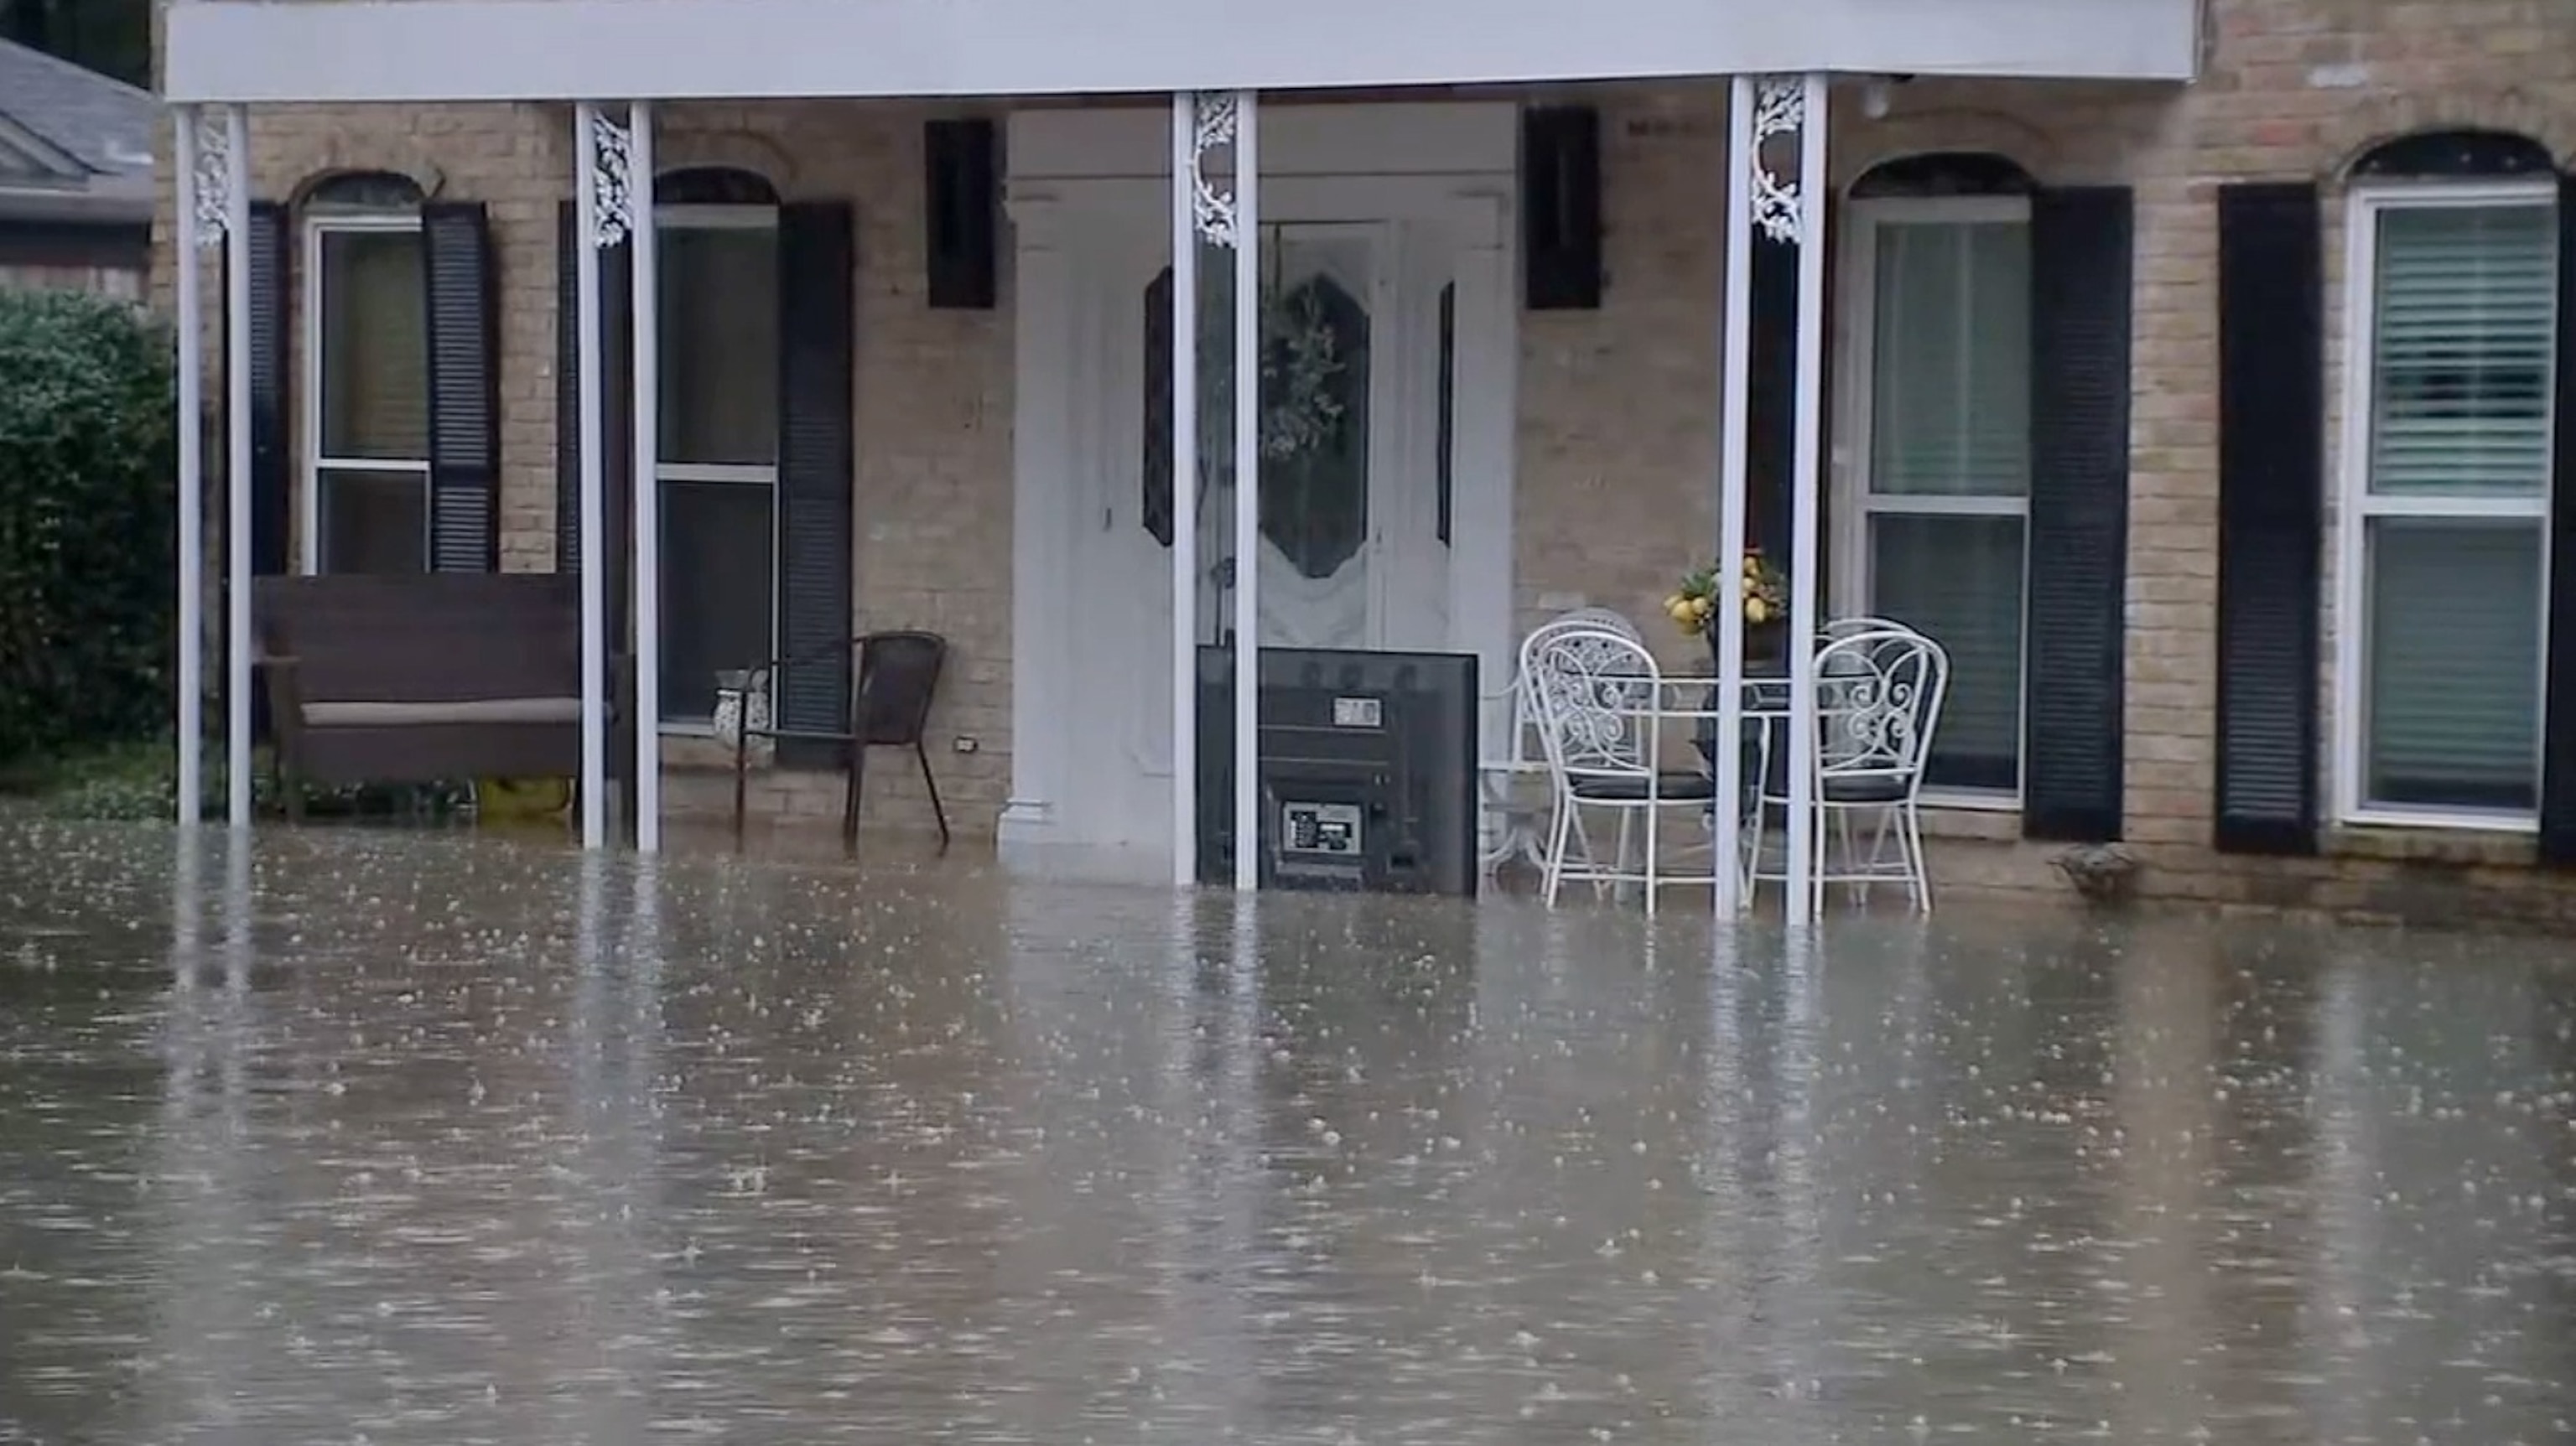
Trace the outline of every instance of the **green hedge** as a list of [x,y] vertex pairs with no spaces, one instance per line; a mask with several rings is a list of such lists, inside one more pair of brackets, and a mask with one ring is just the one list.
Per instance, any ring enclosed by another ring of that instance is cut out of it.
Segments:
[[132,305],[76,293],[0,291],[0,765],[167,733],[174,624],[174,354],[169,332]]
[[[40,814],[63,819],[152,821],[171,819],[177,811],[176,748],[166,731],[159,736],[100,747],[65,750],[38,763],[0,769],[0,795],[23,795]],[[470,784],[413,785],[305,786],[301,807],[310,818],[397,819],[444,822],[473,812]],[[227,792],[224,752],[218,740],[210,742],[205,756],[199,818],[213,820],[224,818]],[[261,818],[281,818],[286,810],[265,750],[253,762],[254,813]]]

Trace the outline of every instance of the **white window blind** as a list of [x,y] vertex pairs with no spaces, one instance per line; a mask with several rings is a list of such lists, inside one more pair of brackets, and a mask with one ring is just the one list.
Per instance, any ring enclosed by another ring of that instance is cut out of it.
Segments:
[[318,424],[313,462],[319,567],[330,572],[399,573],[424,571],[428,565],[427,498],[429,378],[423,242],[410,217],[379,217],[320,223],[312,229],[313,307],[309,345],[314,348]]
[[1961,497],[2025,497],[2029,486],[2029,245],[2025,222],[1900,223],[1879,229],[1873,367],[1872,488],[1879,494]]
[[2367,477],[2359,504],[2363,623],[2359,699],[2361,790],[2365,806],[2528,813],[2537,807],[2545,556],[2556,316],[2557,222],[2553,205],[2537,201],[2499,204],[2390,204],[2377,208],[2370,304]]
[[2381,495],[2541,497],[2548,483],[2556,280],[2556,218],[2550,206],[2395,207],[2380,212],[2373,361],[2371,493]]
[[1874,253],[1866,555],[1872,611],[1919,627],[1947,649],[1952,667],[1950,691],[1928,765],[1927,780],[1943,786],[2010,791],[2019,788],[2026,516],[2030,466],[2030,235],[2025,219],[1907,220],[1878,225]]
[[412,229],[326,230],[319,232],[323,309],[323,452],[326,458],[426,462],[428,385],[423,248],[418,231]]

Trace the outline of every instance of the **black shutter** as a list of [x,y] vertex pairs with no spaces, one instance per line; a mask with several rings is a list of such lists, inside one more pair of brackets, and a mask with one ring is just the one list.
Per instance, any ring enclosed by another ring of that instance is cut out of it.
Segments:
[[286,293],[291,229],[285,204],[254,200],[250,206],[247,248],[250,315],[248,319],[252,528],[251,533],[252,571],[259,576],[288,573],[292,478],[287,429]]
[[[287,427],[286,300],[292,230],[286,205],[254,199],[250,204],[246,254],[250,313],[247,318],[249,417],[232,417],[222,401],[229,390],[214,392],[216,412],[225,427],[246,426],[250,451],[251,565],[254,576],[289,573],[292,477]],[[251,695],[253,740],[264,744],[272,738],[267,691],[255,686]],[[229,485],[228,459],[208,468],[207,484],[217,519],[226,515],[221,499]],[[228,433],[219,432],[209,458],[229,459]],[[221,550],[210,554],[219,577],[225,574]],[[228,328],[243,321],[226,314],[222,323]],[[228,287],[215,293],[228,298]]]
[[2215,848],[2238,853],[2307,854],[2317,849],[2321,600],[2320,577],[2324,522],[2322,266],[2319,200],[2315,186],[2304,183],[2222,185],[2219,192],[2219,502]]
[[[626,639],[624,582],[627,572],[632,431],[629,391],[632,319],[631,250],[623,245],[599,253],[603,367],[606,373],[602,394],[610,635],[613,640]],[[577,574],[580,569],[578,528],[580,459],[577,241],[574,203],[564,202],[559,214],[559,270],[557,395],[557,571]]]
[[1601,206],[1601,153],[1599,113],[1589,106],[1539,106],[1526,109],[1521,116],[1520,183],[1525,305],[1530,310],[1599,309],[1605,282]]
[[2123,826],[2125,601],[2132,376],[2133,201],[2126,187],[2086,187],[2039,191],[2031,199],[2031,471],[2028,534],[2023,833],[2033,839],[2105,843],[2120,838]]
[[[775,708],[782,729],[827,732],[848,728],[851,685],[846,641],[852,630],[853,555],[855,230],[853,211],[845,202],[785,204],[779,218],[780,327],[778,499],[779,514],[781,654],[788,657],[818,656],[820,663],[786,671]],[[804,767],[837,761],[838,749],[782,742],[781,761]]]
[[2539,848],[2542,862],[2557,867],[2576,865],[2576,326],[2567,321],[2576,305],[2576,178],[2562,178],[2559,205],[2559,314],[2555,412],[2560,421],[2555,431],[2549,531],[2550,568]]
[[492,249],[483,205],[468,202],[438,202],[422,206],[429,387],[429,488],[430,566],[436,571],[487,572],[497,568],[499,461],[498,356]]
[[993,309],[998,297],[998,243],[1001,221],[998,166],[999,133],[995,122],[985,117],[926,121],[924,128],[927,304],[936,309]]
[[1794,464],[1799,266],[1797,246],[1774,239],[1757,229],[1752,246],[1746,436],[1750,538],[1773,567],[1786,568],[1792,541],[1790,473]]
[[559,206],[558,246],[557,391],[555,410],[557,490],[556,535],[556,572],[576,576],[581,569],[578,518],[581,435],[579,425],[580,386],[579,375],[577,246],[579,242],[576,204],[566,201]]

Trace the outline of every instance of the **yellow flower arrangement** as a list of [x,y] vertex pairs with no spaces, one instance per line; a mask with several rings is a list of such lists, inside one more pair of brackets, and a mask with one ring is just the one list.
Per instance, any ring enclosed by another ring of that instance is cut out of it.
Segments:
[[[1717,591],[1721,578],[1718,567],[1711,565],[1686,573],[1680,590],[1665,599],[1666,614],[1685,634],[1706,635],[1717,613]],[[1745,623],[1751,628],[1786,619],[1785,581],[1756,548],[1747,552],[1744,559],[1743,604]]]

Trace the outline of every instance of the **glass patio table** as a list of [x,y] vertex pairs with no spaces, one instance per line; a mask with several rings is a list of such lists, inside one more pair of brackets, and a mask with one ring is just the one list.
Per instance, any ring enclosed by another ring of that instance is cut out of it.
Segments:
[[[1785,750],[1774,746],[1777,734],[1790,721],[1791,683],[1785,672],[1750,672],[1741,680],[1742,757],[1740,813],[1756,808],[1765,780],[1781,785],[1785,779],[1772,775],[1785,764]],[[1621,716],[1660,722],[1687,722],[1702,771],[1714,774],[1720,697],[1714,673],[1690,672],[1659,675],[1601,675],[1600,683],[1659,687],[1665,696],[1610,709]]]
[[[1531,802],[1515,788],[1521,778],[1545,776],[1549,770],[1544,756],[1483,761],[1479,768],[1483,807],[1500,825],[1480,861],[1488,871],[1517,857],[1543,869],[1545,860],[1545,816],[1552,805]],[[1789,679],[1784,672],[1750,671],[1742,681],[1744,733],[1740,813],[1748,815],[1758,804],[1766,774],[1780,765],[1785,753],[1774,746],[1776,735],[1789,719]],[[1605,675],[1599,681],[1657,687],[1663,694],[1654,704],[1613,709],[1623,716],[1689,724],[1702,772],[1713,773],[1718,712],[1717,684],[1713,672],[1665,673],[1657,677]],[[1702,813],[1713,814],[1713,803]]]

